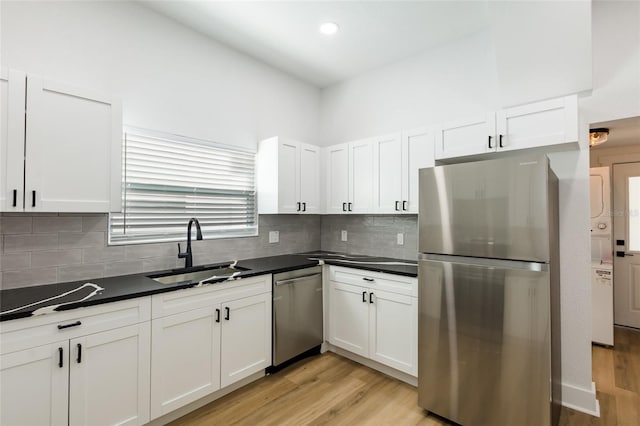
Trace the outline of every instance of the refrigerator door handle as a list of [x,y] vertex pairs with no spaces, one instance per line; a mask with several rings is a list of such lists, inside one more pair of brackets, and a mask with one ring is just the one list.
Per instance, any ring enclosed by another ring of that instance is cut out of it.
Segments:
[[545,272],[549,270],[549,264],[536,262],[482,258],[459,256],[443,255],[420,253],[419,260],[444,261],[444,262],[459,263],[470,265],[514,269],[526,270],[540,272]]

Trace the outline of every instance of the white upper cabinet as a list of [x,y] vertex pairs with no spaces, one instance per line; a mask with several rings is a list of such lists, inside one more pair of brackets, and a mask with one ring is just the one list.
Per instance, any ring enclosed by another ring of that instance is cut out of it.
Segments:
[[325,149],[326,184],[326,213],[371,213],[374,209],[374,186],[375,182],[374,161],[375,146],[373,139],[365,139],[332,146]]
[[257,181],[259,200],[259,213],[264,214],[293,213],[320,213],[320,149],[315,146],[295,141],[275,137],[260,142],[258,156],[258,170]]
[[370,139],[366,139],[349,143],[349,197],[347,210],[352,213],[368,213],[374,210],[374,184],[375,180],[374,161],[374,142]]
[[430,129],[426,128],[403,132],[402,137],[402,197],[401,210],[405,213],[418,214],[418,205],[419,183],[418,172],[420,168],[432,167],[435,165],[434,152],[434,132]]
[[444,159],[489,153],[564,144],[578,141],[578,114],[577,95],[564,97],[505,109],[472,119],[446,123],[439,126],[436,131],[436,144],[435,159]]
[[436,128],[435,158],[440,159],[451,158],[469,155],[481,154],[489,152],[495,152],[497,144],[495,140],[495,114],[491,113],[486,115],[464,120],[458,120],[444,123]]
[[506,109],[496,112],[496,121],[498,142],[497,151],[503,151],[540,147],[578,141],[578,114],[577,95],[565,97]]
[[376,170],[374,186],[375,201],[375,211],[381,213],[391,213],[400,212],[402,208],[402,185],[403,181],[402,170],[402,142],[401,135],[399,133],[390,135],[373,138],[374,147],[375,169]]
[[[121,161],[122,117],[121,103],[109,96],[70,86],[9,70],[2,78],[2,170],[7,172],[0,183],[2,191],[0,202],[2,211],[53,212],[105,212],[121,210]],[[24,88],[26,84],[26,100]]]
[[374,138],[375,160],[374,168],[375,180],[375,205],[374,212],[379,213],[417,213],[418,207],[418,169],[434,166],[434,150],[433,131],[425,128]]
[[342,213],[347,211],[347,205],[349,197],[349,143],[334,145],[325,149],[326,188],[325,209],[326,213]]

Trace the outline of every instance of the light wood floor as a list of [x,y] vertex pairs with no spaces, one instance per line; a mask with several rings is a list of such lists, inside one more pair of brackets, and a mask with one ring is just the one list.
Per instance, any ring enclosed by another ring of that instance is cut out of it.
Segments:
[[[428,415],[417,406],[417,389],[331,352],[299,362],[279,372],[253,383],[199,409],[173,422],[171,426],[186,425],[319,425],[323,424],[340,425],[447,425],[451,424],[442,419]],[[615,334],[616,348],[612,349],[593,346],[593,376],[597,386],[602,418],[596,418],[568,409],[563,409],[560,424],[564,426],[612,425],[623,426],[640,426],[640,332],[617,328]]]

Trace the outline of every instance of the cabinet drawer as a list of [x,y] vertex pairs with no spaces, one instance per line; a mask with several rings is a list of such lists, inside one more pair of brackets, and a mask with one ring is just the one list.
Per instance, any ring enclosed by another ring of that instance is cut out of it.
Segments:
[[271,291],[272,281],[271,274],[263,275],[224,282],[165,293],[154,295],[152,297],[152,318],[158,318],[209,306],[227,301],[259,294]]
[[[130,325],[150,320],[151,316],[151,302],[150,297],[142,297],[128,300],[75,309],[34,317],[5,321],[0,324],[0,353],[7,353],[64,340]],[[58,326],[73,325],[69,327],[58,328]]]
[[367,288],[387,291],[393,293],[413,296],[417,297],[417,278],[390,274],[335,266],[330,266],[330,277],[331,281],[367,287]]

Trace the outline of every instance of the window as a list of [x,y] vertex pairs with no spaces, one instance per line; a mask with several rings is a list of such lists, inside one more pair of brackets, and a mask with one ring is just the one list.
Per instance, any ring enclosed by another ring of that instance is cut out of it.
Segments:
[[258,235],[255,181],[255,153],[237,148],[176,136],[134,129],[125,129],[123,145],[123,213],[111,213],[109,223],[109,244],[175,241],[185,239],[188,220],[192,217],[198,218],[205,239]]

